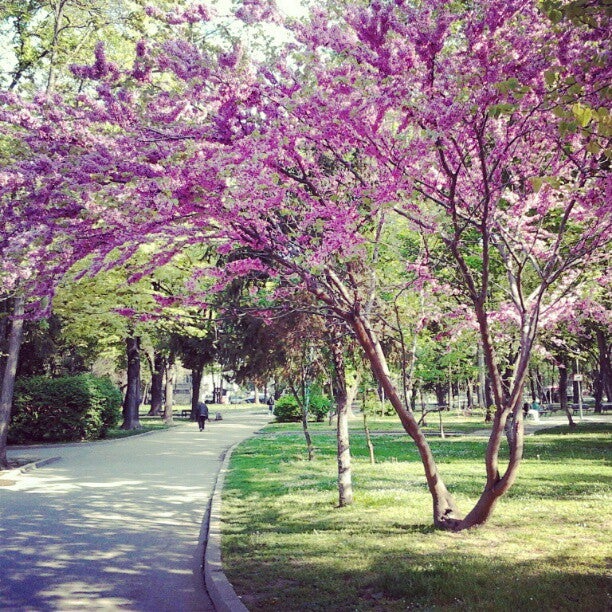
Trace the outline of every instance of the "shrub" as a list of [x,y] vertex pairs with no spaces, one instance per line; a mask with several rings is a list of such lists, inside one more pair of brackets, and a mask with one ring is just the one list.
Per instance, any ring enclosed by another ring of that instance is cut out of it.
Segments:
[[[296,399],[292,396],[283,396],[275,403],[274,414],[279,422],[291,422],[300,421],[302,417],[301,409]],[[331,402],[328,398],[319,393],[311,394],[309,406],[309,414],[318,422],[322,422],[329,411]]]
[[301,410],[295,397],[286,395],[288,396],[283,396],[276,401],[273,412],[279,422],[289,422],[300,421],[302,417]]
[[102,398],[102,407],[101,411],[102,427],[99,436],[101,438],[105,437],[109,429],[117,425],[121,417],[121,409],[123,398],[121,392],[111,380],[107,378],[100,378],[88,375],[97,387],[98,391]]
[[107,430],[119,421],[122,395],[108,379],[102,379],[86,374],[52,379],[40,376],[17,380],[14,397],[13,414],[8,433],[9,442],[14,443],[47,442],[62,442],[98,439],[106,434]]
[[315,418],[317,422],[322,422],[329,412],[331,404],[331,400],[325,396],[320,394],[313,394],[310,399],[309,411]]

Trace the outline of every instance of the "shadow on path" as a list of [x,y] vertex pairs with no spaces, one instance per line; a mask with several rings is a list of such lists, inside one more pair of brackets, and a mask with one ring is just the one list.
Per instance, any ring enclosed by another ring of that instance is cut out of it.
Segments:
[[2,563],[0,606],[3,610],[114,609],[158,611],[214,610],[203,586],[201,574],[202,523],[222,459],[227,448],[250,435],[268,420],[267,414],[250,413],[209,425],[204,433],[193,423],[151,435],[134,437],[110,443],[37,448],[35,454],[60,453],[63,459],[40,470],[21,474],[13,485],[0,488],[0,556]]

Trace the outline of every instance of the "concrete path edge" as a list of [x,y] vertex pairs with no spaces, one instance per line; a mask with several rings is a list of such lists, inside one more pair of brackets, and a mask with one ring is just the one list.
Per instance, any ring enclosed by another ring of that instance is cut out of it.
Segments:
[[61,457],[51,457],[43,459],[33,461],[16,468],[6,470],[2,470],[0,473],[3,477],[10,476],[22,473],[26,473],[35,470],[44,466],[55,462],[61,460]]
[[238,443],[227,450],[218,474],[211,499],[208,520],[208,530],[204,552],[203,571],[206,587],[217,612],[249,612],[242,602],[223,571],[221,549],[221,537],[222,533],[221,524],[222,491],[231,456]]

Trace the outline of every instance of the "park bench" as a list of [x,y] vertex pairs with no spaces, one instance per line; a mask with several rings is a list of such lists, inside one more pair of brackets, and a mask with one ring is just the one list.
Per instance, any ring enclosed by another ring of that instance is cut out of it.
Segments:
[[184,409],[182,410],[181,411],[181,417],[189,417],[191,413],[191,410],[189,409]]
[[[574,404],[573,406],[572,404],[572,412],[574,416],[579,415],[580,413],[580,408],[578,405]],[[586,413],[593,412],[593,407],[583,405],[582,410],[583,413]]]
[[539,412],[540,416],[544,416],[553,415],[559,412],[563,412],[563,411],[559,405],[549,404],[547,404],[542,407],[541,408]]

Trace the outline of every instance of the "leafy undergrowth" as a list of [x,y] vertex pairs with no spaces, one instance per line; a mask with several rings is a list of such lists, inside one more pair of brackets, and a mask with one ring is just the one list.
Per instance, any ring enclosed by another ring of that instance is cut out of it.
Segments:
[[[511,490],[499,503],[490,522],[484,527],[457,534],[438,531],[431,528],[431,501],[414,445],[403,435],[390,434],[374,437],[376,464],[371,466],[363,434],[352,433],[353,475],[355,502],[350,508],[337,508],[335,439],[323,431],[313,433],[317,452],[315,462],[305,461],[304,438],[283,428],[269,427],[265,433],[241,445],[234,454],[224,493],[224,565],[229,578],[249,610],[466,610],[609,610],[608,579],[611,508],[610,425],[581,427],[569,436],[561,431],[527,438],[519,479]],[[483,484],[485,438],[465,436],[430,440],[444,479],[465,512],[474,504]]]

